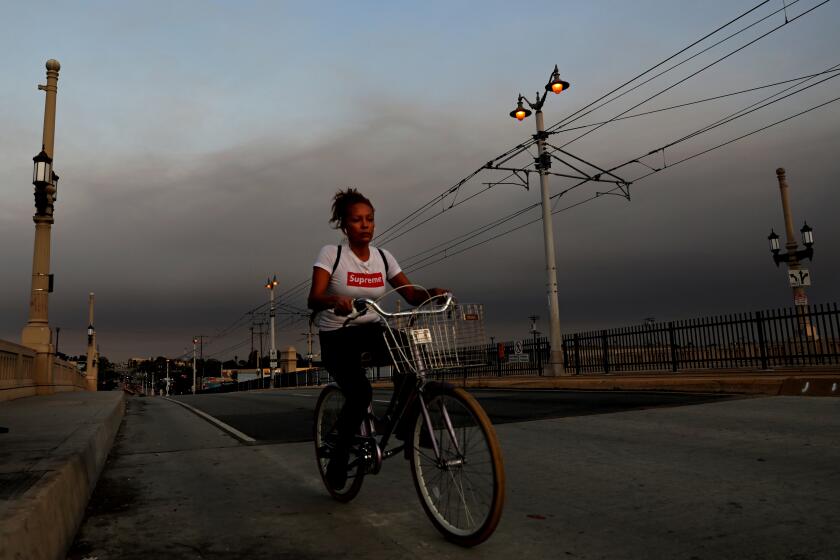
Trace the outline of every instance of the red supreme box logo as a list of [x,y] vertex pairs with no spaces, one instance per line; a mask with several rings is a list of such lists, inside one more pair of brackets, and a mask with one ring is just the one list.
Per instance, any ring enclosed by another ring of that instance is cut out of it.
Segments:
[[381,272],[375,273],[363,273],[349,272],[348,270],[347,277],[347,286],[372,288],[384,286],[383,276]]

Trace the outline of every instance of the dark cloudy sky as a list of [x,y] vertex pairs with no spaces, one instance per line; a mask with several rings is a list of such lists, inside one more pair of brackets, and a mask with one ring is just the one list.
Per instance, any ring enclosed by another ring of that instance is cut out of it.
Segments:
[[[557,63],[572,89],[546,103],[546,125],[557,122],[759,3],[755,0],[600,2],[327,2],[316,5],[286,2],[33,2],[5,5],[0,31],[0,263],[0,338],[17,342],[27,318],[33,240],[31,162],[41,144],[44,62],[51,57],[61,61],[54,168],[62,177],[53,230],[51,325],[61,327],[61,351],[84,352],[88,291],[97,292],[97,327],[102,353],[112,358],[183,354],[194,334],[213,335],[204,353],[225,358],[247,355],[248,323],[242,314],[266,301],[265,276],[277,273],[283,303],[304,309],[306,290],[288,291],[308,278],[318,248],[341,239],[327,224],[330,198],[337,188],[354,185],[374,200],[380,232],[533,133],[533,117],[520,124],[507,117],[519,92],[532,97]],[[563,331],[626,325],[651,317],[667,320],[791,305],[784,269],[774,267],[765,241],[771,227],[784,231],[775,168],[787,168],[796,231],[806,218],[816,235],[811,302],[837,302],[840,282],[840,232],[838,182],[840,143],[840,101],[636,182],[630,200],[607,195],[554,216]],[[547,331],[542,227],[536,223],[409,274],[416,283],[451,287],[462,300],[485,302],[489,334],[506,339],[527,335],[529,314],[541,315],[540,328]],[[795,20],[821,0],[788,0],[789,24],[628,113],[653,110],[813,74],[840,64],[840,2],[834,0]],[[628,162],[796,83],[791,83],[609,124],[564,148],[605,168]],[[531,189],[500,184],[386,245],[400,261],[539,201],[538,181],[532,176]],[[762,18],[767,19],[568,126],[574,127],[611,118],[785,22],[781,1],[770,2],[657,70],[661,71]],[[664,161],[669,164],[838,97],[840,76],[665,150]],[[277,345],[301,348],[305,323],[284,315]],[[563,195],[556,209],[580,202],[609,186],[589,184]],[[484,171],[461,188],[457,201],[477,193],[502,173]],[[540,216],[537,208],[466,244],[480,241]],[[630,181],[648,168],[634,163],[617,172]],[[553,135],[555,146],[575,139],[584,129]],[[572,182],[554,177],[550,191],[557,194]],[[652,167],[662,167],[662,153],[641,160]],[[521,154],[508,165],[528,166],[531,155]],[[836,74],[826,74],[797,86],[803,87]]]

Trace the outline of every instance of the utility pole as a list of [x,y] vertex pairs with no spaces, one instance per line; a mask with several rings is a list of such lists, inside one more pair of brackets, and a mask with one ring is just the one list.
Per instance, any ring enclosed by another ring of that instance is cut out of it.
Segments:
[[201,362],[201,368],[199,374],[200,386],[203,386],[203,379],[205,376],[205,363],[203,357],[203,350],[204,338],[208,337],[205,335],[197,335],[196,337],[199,342],[199,359]]
[[545,130],[543,113],[542,109],[549,91],[558,94],[570,88],[569,83],[560,79],[558,67],[556,65],[544,93],[537,92],[534,104],[520,94],[516,108],[510,112],[510,116],[521,121],[532,113],[523,107],[525,101],[535,111],[536,133],[533,137],[536,141],[538,150],[536,161],[536,168],[539,174],[540,184],[546,270],[546,281],[550,321],[549,319],[551,352],[550,359],[550,375],[556,376],[565,375],[562,358],[562,337],[560,328],[556,262],[552,218],[552,211],[548,185],[548,176],[551,165],[551,156],[546,149],[546,142],[548,135]]
[[277,355],[275,341],[275,289],[278,284],[276,275],[271,279],[267,279],[265,287],[269,289],[270,295],[270,347],[270,385],[274,379],[275,370],[277,366]]
[[192,394],[195,395],[196,393],[196,353],[198,341],[199,341],[197,337],[194,337],[193,340],[193,368],[192,366],[193,371]]
[[38,89],[46,92],[43,124],[42,149],[34,159],[35,213],[33,217],[35,232],[30,300],[28,321],[22,331],[21,344],[35,350],[34,374],[37,394],[49,394],[54,392],[52,366],[53,362],[52,333],[49,327],[48,306],[48,295],[51,290],[50,260],[51,244],[51,227],[54,222],[53,214],[58,178],[53,169],[57,86],[60,65],[57,60],[51,59],[46,62],[46,85],[38,85]]
[[263,372],[262,369],[263,345],[264,337],[263,326],[268,324],[264,322],[260,322],[256,324],[259,328],[258,334],[259,340],[259,354],[257,358],[257,363],[258,373],[260,380],[260,384],[262,385]]
[[253,355],[254,351],[254,327],[253,320],[252,318],[252,323],[250,327],[249,326],[251,342],[251,347],[249,355],[249,360],[251,355]]
[[538,169],[540,180],[543,225],[547,280],[548,301],[550,317],[551,373],[555,376],[564,375],[561,347],[562,343],[559,316],[559,306],[553,229],[551,205],[546,172],[546,161],[550,161],[545,146],[546,137],[541,103],[536,112],[537,139],[539,159],[541,164]]
[[313,325],[312,321],[309,321],[308,332],[302,334],[307,337],[307,353],[308,367],[311,368],[313,359]]
[[97,391],[98,385],[98,370],[96,346],[96,333],[94,325],[94,304],[95,296],[93,292],[89,292],[89,325],[87,330],[88,338],[86,368],[86,373],[87,389],[90,391]]
[[167,357],[166,362],[166,375],[165,394],[166,396],[170,396],[170,371],[169,367],[170,361]]

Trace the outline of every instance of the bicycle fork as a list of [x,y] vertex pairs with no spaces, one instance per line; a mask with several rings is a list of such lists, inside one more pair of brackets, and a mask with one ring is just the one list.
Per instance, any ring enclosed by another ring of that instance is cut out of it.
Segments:
[[[442,456],[442,452],[435,436],[433,426],[422,391],[418,391],[417,396],[420,401],[420,406],[426,428],[429,434],[435,456],[439,465],[446,467],[459,466],[464,463],[464,456],[462,452],[449,414],[445,405],[441,404],[441,414],[443,418],[445,427],[450,437],[456,453],[456,459],[450,460],[444,460]],[[419,378],[426,379],[427,366],[419,345],[415,344],[412,347],[412,351],[415,361],[417,374]]]
[[423,394],[419,391],[418,396],[420,402],[420,406],[426,428],[429,434],[435,456],[440,465],[446,467],[460,466],[465,462],[463,454],[446,406],[442,403],[440,408],[446,430],[454,447],[456,458],[449,460],[444,460],[441,449],[436,438],[432,423]]

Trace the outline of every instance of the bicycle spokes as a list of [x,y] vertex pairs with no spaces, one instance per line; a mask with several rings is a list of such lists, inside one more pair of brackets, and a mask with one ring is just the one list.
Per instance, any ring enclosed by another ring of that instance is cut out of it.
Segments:
[[[428,406],[423,407],[422,422],[418,422],[415,432],[414,466],[418,476],[421,493],[433,516],[448,531],[456,535],[471,535],[483,526],[494,508],[494,465],[484,430],[479,422],[462,402],[447,395],[438,395],[429,400]],[[424,442],[425,432],[429,432],[428,440]]]

